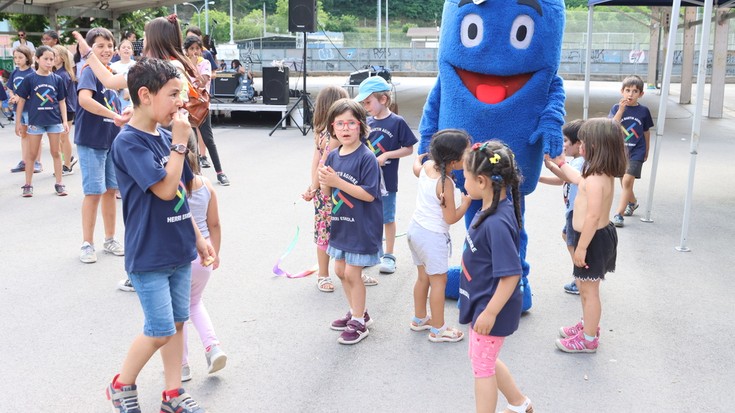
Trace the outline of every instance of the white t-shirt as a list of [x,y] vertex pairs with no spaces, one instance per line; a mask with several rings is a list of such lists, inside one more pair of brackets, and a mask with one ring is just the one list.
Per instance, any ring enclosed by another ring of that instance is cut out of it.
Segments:
[[[32,53],[35,53],[35,47],[32,42],[28,41],[27,40],[25,46],[26,46],[30,49]],[[20,41],[18,40],[17,40],[13,42],[12,46],[12,50],[14,50],[19,46],[21,45]]]

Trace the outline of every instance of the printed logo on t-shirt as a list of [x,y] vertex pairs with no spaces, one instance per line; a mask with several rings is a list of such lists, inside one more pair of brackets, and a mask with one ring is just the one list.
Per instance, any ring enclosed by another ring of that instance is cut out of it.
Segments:
[[386,151],[380,142],[382,140],[386,137],[382,133],[378,138],[373,141],[372,141],[368,139],[366,142],[369,149],[377,156],[381,154],[386,152]]
[[39,93],[37,90],[36,94],[37,96],[41,101],[40,107],[41,106],[45,106],[45,104],[49,102],[54,103],[54,101],[52,97],[51,97],[47,95],[53,91],[49,88],[46,88],[43,92]]
[[332,209],[332,213],[337,213],[341,206],[345,204],[351,209],[355,206],[342,194],[340,190],[335,189],[332,194],[332,201],[334,205]]
[[626,137],[625,138],[625,142],[629,141],[634,136],[636,140],[640,138],[639,137],[637,133],[634,128],[635,128],[636,124],[634,123],[627,128],[621,126],[621,128]]
[[180,180],[179,185],[176,194],[176,196],[180,199],[177,203],[174,208],[174,212],[178,213],[179,211],[186,201],[186,188],[183,183]]
[[15,77],[13,81],[14,89],[17,90],[18,88],[22,83],[24,79],[24,77]]
[[104,99],[105,105],[107,109],[116,113],[120,114],[121,103],[119,97],[114,93],[112,94],[105,94]]
[[461,267],[463,274],[467,280],[468,281],[472,281],[472,278],[467,269],[464,263],[464,261],[462,258],[461,263]]

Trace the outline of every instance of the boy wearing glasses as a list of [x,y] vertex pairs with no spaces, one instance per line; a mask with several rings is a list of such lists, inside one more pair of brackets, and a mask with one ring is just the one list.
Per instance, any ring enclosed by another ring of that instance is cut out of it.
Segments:
[[[361,103],[369,115],[367,122],[371,132],[366,143],[368,147],[376,156],[381,169],[382,180],[385,187],[383,191],[383,216],[385,243],[385,249],[381,261],[380,272],[389,274],[395,272],[397,258],[393,255],[396,232],[395,217],[399,158],[411,155],[417,139],[403,118],[391,112],[391,87],[381,76],[372,76],[362,82],[355,100]],[[364,280],[366,285],[374,285],[378,282],[366,276]]]

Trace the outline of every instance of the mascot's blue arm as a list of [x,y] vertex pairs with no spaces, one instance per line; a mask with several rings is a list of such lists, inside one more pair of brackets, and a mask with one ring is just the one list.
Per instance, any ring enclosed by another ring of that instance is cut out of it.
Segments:
[[548,100],[547,104],[539,119],[539,127],[531,136],[529,140],[530,145],[536,143],[539,139],[543,139],[543,152],[550,155],[552,158],[560,155],[563,149],[563,140],[562,127],[564,123],[565,109],[565,93],[561,76],[555,75],[549,87]]
[[420,141],[419,143],[418,154],[428,153],[431,137],[438,131],[440,100],[441,90],[439,76],[437,76],[435,85],[430,92],[425,103],[419,127]]

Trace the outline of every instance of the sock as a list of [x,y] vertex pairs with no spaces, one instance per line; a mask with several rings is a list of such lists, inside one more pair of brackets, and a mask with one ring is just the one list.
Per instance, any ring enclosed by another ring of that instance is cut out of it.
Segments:
[[361,318],[355,317],[354,316],[350,319],[355,320],[359,322],[364,325],[365,323],[365,318],[363,317],[359,317]]
[[179,390],[180,389],[175,389],[171,390],[166,390],[164,391],[164,395],[166,400],[170,400],[179,396],[180,395]]
[[585,334],[584,335],[585,340],[589,341],[593,341],[595,338],[596,337],[589,336]]
[[129,386],[129,384],[121,383],[120,381],[116,380],[115,380],[112,386],[116,390],[121,390],[123,387],[128,386]]

